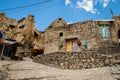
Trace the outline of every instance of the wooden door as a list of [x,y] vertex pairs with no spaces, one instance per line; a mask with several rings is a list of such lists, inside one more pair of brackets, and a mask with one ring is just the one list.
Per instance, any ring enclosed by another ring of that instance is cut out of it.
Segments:
[[72,42],[74,46],[75,45],[77,44],[77,41],[74,41]]
[[79,52],[80,50],[80,48],[77,41],[73,41],[72,44],[72,51],[75,52]]
[[71,41],[67,41],[66,44],[66,48],[67,52],[71,52],[72,50],[72,42]]

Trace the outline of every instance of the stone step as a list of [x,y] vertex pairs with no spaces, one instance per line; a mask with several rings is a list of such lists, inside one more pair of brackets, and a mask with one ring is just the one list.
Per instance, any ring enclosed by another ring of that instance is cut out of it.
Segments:
[[112,72],[113,75],[120,75],[120,72]]

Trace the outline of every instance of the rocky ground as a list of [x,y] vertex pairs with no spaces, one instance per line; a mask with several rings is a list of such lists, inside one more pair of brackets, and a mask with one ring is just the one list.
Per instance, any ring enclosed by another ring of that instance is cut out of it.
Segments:
[[80,70],[81,69],[76,70],[62,69],[55,68],[47,66],[33,62],[31,59],[25,58],[25,60],[23,61],[0,61],[0,80],[120,80],[120,64],[116,64],[109,66],[97,68],[88,69],[84,69]]

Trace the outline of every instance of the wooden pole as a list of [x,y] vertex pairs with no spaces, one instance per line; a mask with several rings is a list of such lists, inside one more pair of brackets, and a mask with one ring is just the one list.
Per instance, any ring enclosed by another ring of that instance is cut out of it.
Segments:
[[30,58],[32,58],[31,49],[30,50]]
[[114,16],[114,14],[112,8],[110,8],[111,13],[112,15],[112,19]]
[[5,44],[3,44],[2,52],[1,53],[0,60],[2,60],[3,52],[4,54]]

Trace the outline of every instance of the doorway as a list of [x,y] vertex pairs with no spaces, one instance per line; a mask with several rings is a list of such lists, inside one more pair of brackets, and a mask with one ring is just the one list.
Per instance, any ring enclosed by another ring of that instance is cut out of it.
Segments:
[[118,31],[118,36],[119,48],[120,46],[120,28]]
[[71,51],[75,52],[79,52],[80,50],[78,43],[78,38],[72,38],[70,39],[66,39],[66,51],[69,52],[73,52]]

